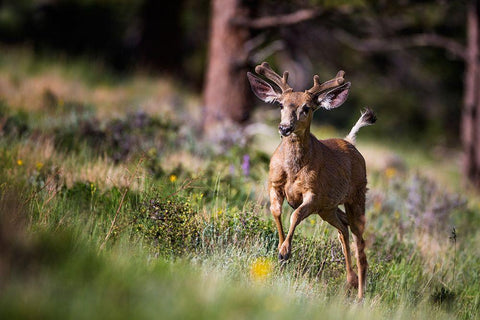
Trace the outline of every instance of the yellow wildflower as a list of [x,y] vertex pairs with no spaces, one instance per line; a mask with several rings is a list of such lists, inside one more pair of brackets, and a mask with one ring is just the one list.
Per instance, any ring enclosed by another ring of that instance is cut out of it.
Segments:
[[313,226],[315,223],[315,219],[311,218],[313,219],[310,219],[310,224]]
[[399,218],[400,220],[400,212],[397,210],[395,210],[394,213],[394,218],[398,220]]
[[93,196],[95,193],[97,189],[97,188],[94,183],[90,183],[91,195]]
[[41,170],[43,168],[44,164],[41,162],[37,162],[36,164],[36,168],[37,170]]
[[156,155],[157,153],[157,152],[156,148],[153,147],[149,149],[148,152],[147,152],[150,157],[152,157]]
[[273,269],[273,263],[265,258],[257,258],[250,266],[250,274],[253,280],[258,281],[263,281],[267,279],[272,273]]
[[17,165],[20,166],[24,165],[23,164],[23,161],[20,159],[17,160]]
[[386,168],[385,172],[385,176],[389,179],[390,179],[396,176],[397,175],[397,171],[396,168],[392,167],[387,167],[389,168]]
[[177,176],[173,174],[169,176],[169,178],[170,182],[174,183],[177,179]]

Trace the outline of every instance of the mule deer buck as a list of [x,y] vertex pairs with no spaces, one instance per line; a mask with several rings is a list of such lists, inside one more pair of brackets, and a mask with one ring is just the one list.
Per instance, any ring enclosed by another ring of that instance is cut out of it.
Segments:
[[[290,257],[292,241],[295,229],[300,222],[312,214],[319,214],[321,218],[338,229],[338,235],[345,258],[348,286],[358,288],[358,298],[363,299],[366,282],[367,259],[364,251],[365,242],[362,236],[365,228],[365,198],[367,187],[365,160],[354,145],[357,132],[361,127],[373,124],[376,120],[375,114],[369,109],[363,112],[360,118],[345,139],[335,139],[319,140],[309,132],[314,111],[321,107],[327,109],[337,108],[346,100],[350,87],[350,82],[344,83],[344,71],[339,71],[335,78],[320,84],[318,75],[314,75],[314,84],[312,88],[303,92],[296,92],[287,84],[288,72],[284,72],[283,77],[274,72],[266,62],[255,68],[256,73],[264,76],[281,88],[281,93],[277,92],[269,83],[250,73],[246,73],[255,96],[266,102],[279,102],[281,110],[281,121],[278,128],[283,139],[271,158],[270,165],[268,186],[271,205],[270,209],[275,220],[279,236],[279,258],[284,261]],[[291,216],[289,229],[285,238],[281,220],[282,206],[285,199],[294,210]],[[352,233],[356,249],[358,277],[352,268],[349,240],[349,226]],[[346,212],[337,207],[342,203]]]

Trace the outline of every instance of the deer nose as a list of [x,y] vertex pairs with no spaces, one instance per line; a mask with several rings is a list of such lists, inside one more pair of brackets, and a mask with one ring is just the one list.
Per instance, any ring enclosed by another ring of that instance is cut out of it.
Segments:
[[293,127],[290,125],[280,124],[279,127],[279,131],[282,136],[289,136],[293,131]]

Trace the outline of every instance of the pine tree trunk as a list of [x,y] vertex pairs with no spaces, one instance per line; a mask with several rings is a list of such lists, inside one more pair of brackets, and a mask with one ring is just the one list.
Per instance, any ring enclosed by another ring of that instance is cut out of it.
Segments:
[[465,79],[464,103],[463,107],[461,128],[462,132],[462,140],[464,151],[464,161],[463,168],[465,177],[477,188],[480,188],[480,75],[479,48],[480,50],[479,27],[479,1],[473,0],[467,4],[467,51]]
[[249,29],[235,26],[231,22],[233,18],[249,17],[249,9],[244,0],[212,0],[210,40],[209,44],[208,63],[204,91],[204,130],[207,135],[216,135],[221,128],[247,120],[251,109],[251,99],[246,74],[247,70],[245,44],[250,36]]

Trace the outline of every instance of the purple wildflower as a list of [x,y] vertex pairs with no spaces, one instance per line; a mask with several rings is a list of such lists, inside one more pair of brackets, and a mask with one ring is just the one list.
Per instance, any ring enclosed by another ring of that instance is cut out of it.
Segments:
[[245,176],[249,176],[250,172],[250,156],[246,154],[246,155],[243,156],[242,169],[243,173]]

